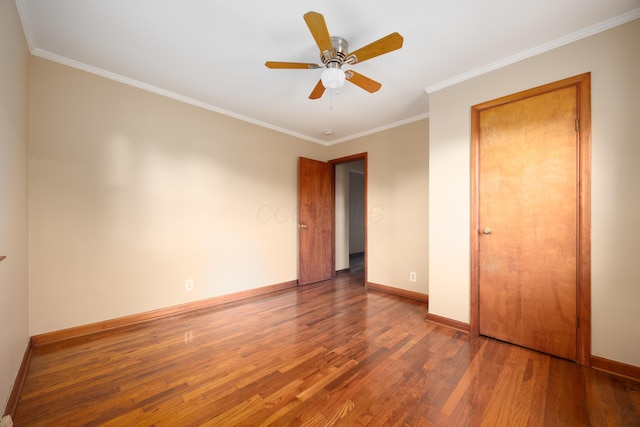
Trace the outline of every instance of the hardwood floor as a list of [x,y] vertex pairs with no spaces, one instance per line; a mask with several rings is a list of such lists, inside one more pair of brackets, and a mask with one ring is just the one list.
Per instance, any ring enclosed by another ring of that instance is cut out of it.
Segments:
[[154,322],[72,342],[36,347],[14,417],[14,426],[204,426],[259,425],[370,426],[388,425],[443,426],[640,426],[640,384],[533,351],[424,321],[424,303],[363,288],[361,275],[341,274],[334,280]]

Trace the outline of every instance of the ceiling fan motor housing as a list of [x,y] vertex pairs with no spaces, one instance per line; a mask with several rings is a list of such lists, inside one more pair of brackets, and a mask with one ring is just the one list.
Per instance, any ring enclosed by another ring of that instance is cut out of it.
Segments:
[[330,64],[333,63],[337,64],[338,69],[345,60],[348,53],[348,42],[344,38],[337,36],[332,36],[331,39],[333,50],[333,52],[326,51],[321,55],[321,59],[324,65],[331,69]]

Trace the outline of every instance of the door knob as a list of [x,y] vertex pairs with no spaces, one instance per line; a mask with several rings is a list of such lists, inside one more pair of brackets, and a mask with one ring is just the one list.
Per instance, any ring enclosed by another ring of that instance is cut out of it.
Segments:
[[301,223],[298,225],[299,229],[306,229],[307,227],[307,225],[303,223]]
[[488,228],[484,228],[483,231],[484,234],[488,234],[487,235],[492,233],[492,229]]

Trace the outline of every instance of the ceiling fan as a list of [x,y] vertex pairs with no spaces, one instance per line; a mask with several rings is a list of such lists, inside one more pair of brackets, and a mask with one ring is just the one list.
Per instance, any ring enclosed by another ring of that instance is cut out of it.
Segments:
[[348,43],[344,38],[330,35],[322,14],[311,11],[304,15],[304,19],[320,51],[320,57],[322,64],[289,62],[266,61],[265,66],[271,69],[312,69],[325,68],[317,84],[309,96],[309,99],[319,99],[327,89],[334,90],[340,89],[346,80],[371,93],[378,91],[382,85],[371,79],[350,69],[342,70],[344,64],[353,65],[401,48],[403,44],[403,37],[395,32],[352,52],[348,52]]

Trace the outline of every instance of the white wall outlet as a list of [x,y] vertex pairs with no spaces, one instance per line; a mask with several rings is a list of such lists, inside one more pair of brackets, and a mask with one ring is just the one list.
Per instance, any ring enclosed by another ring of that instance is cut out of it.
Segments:
[[409,276],[409,280],[412,282],[416,282],[417,281],[416,272],[410,272]]
[[6,415],[0,419],[0,427],[13,427],[13,424],[12,419],[10,415]]
[[187,279],[185,282],[185,291],[192,291],[194,288],[194,283],[193,279]]

